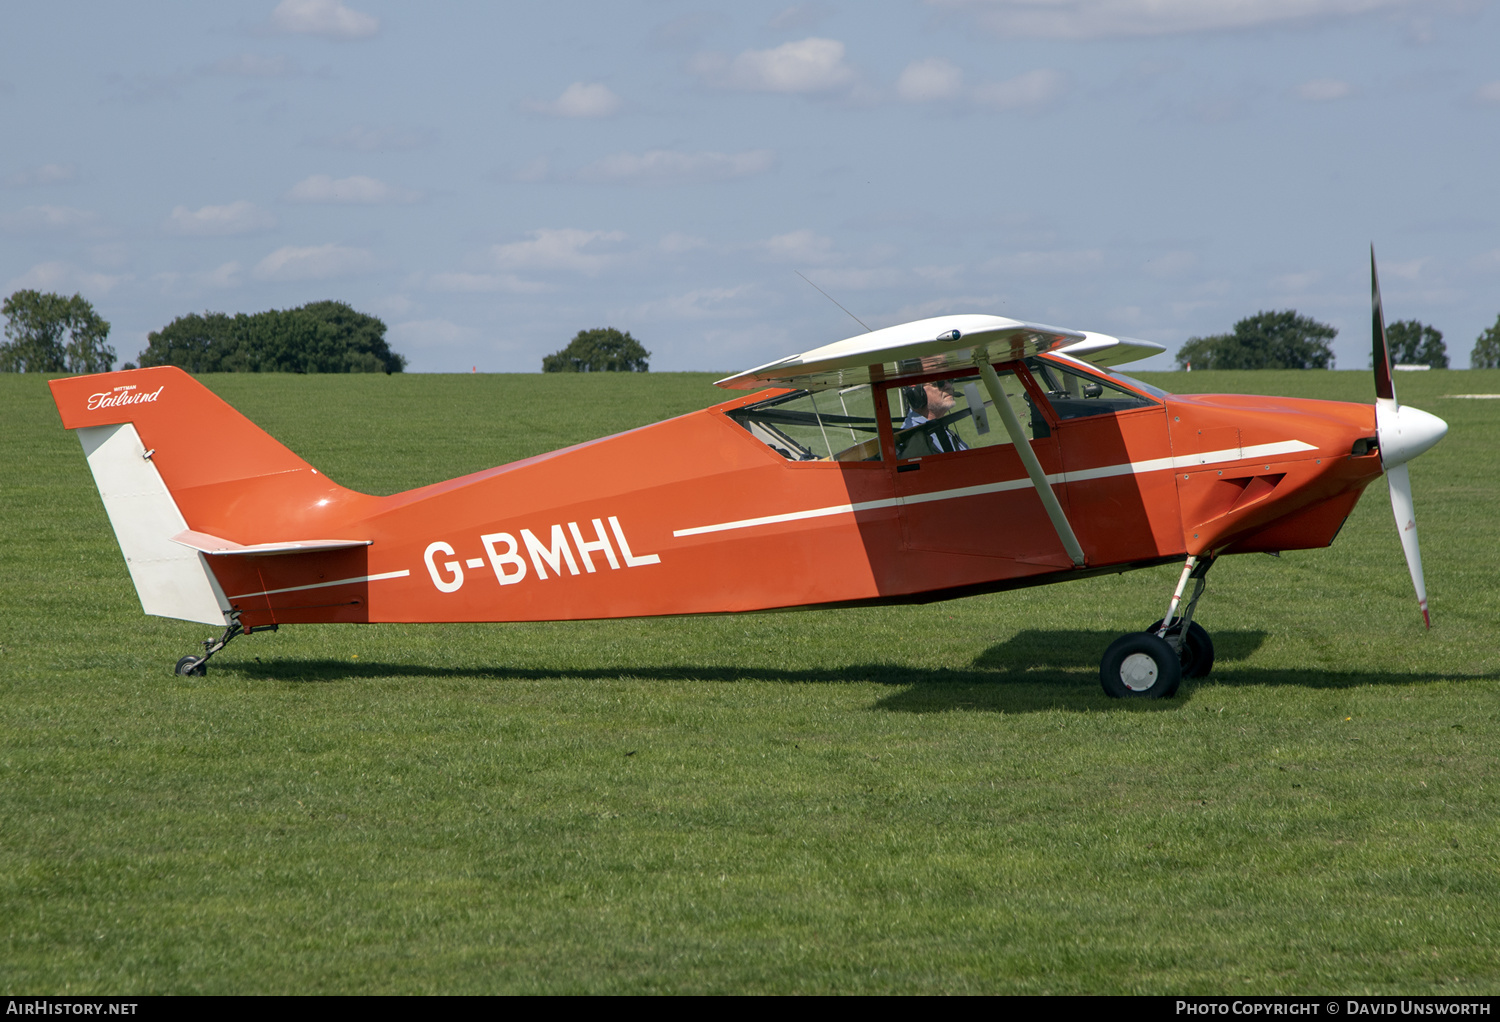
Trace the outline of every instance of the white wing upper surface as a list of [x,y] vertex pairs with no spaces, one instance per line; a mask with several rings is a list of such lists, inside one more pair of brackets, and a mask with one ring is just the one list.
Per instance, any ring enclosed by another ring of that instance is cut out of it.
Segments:
[[774,386],[820,390],[871,382],[895,380],[973,366],[981,361],[993,363],[1011,361],[1047,351],[1064,351],[1076,358],[1099,365],[1117,364],[1161,352],[1164,348],[1149,342],[1119,339],[1100,334],[1070,330],[994,316],[969,314],[937,317],[906,323],[859,335],[751,369],[716,382],[726,389],[751,390]]

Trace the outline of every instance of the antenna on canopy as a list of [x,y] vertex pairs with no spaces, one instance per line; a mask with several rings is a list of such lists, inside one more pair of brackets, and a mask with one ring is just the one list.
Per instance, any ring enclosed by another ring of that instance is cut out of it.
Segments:
[[794,271],[800,277],[817,291],[822,294],[853,319],[868,332],[873,332],[873,330],[865,324],[860,319],[834,299],[825,291],[814,283],[799,271]]

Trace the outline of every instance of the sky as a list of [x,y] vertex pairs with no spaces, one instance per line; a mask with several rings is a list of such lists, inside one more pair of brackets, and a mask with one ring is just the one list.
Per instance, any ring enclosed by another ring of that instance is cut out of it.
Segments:
[[986,313],[1155,341],[1169,350],[1137,368],[1169,368],[1176,347],[1262,310],[1291,309],[1335,326],[1338,368],[1369,366],[1368,246],[1376,245],[1387,320],[1416,319],[1442,330],[1456,368],[1500,313],[1500,8],[1494,0],[956,0],[708,4],[671,0],[523,4],[297,0],[198,2],[9,4],[0,52],[0,278],[4,288],[81,293],[108,322],[119,361],[134,360],[152,331],[191,311],[252,312],[335,298],[382,319],[412,372],[531,372],[583,328],[626,329],[652,353],[652,370],[736,371],[864,331],[946,312]]

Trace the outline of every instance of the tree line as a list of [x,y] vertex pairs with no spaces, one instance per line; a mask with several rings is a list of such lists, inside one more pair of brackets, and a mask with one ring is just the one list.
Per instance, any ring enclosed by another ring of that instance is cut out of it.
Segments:
[[[1332,369],[1335,363],[1331,345],[1338,329],[1290,310],[1268,312],[1263,311],[1237,322],[1229,333],[1190,338],[1179,349],[1175,357],[1180,369]],[[1392,363],[1449,368],[1449,359],[1441,330],[1415,320],[1403,320],[1386,324],[1386,335]],[[1473,368],[1500,368],[1500,316],[1495,324],[1480,334],[1469,359]]]
[[[246,314],[190,313],[149,334],[147,347],[138,356],[139,366],[175,365],[192,372],[292,372],[297,373],[402,372],[407,359],[389,348],[384,322],[338,301],[319,301],[291,309]],[[108,341],[110,326],[79,293],[70,297],[22,289],[3,300],[5,342],[0,343],[0,372],[96,373],[111,370],[117,354]],[[1236,322],[1229,333],[1189,338],[1174,356],[1180,369],[1334,368],[1331,343],[1338,329],[1291,310],[1260,312]],[[608,327],[579,331],[568,346],[543,358],[543,372],[648,371],[650,354],[630,333]],[[1393,363],[1449,368],[1449,360],[1442,332],[1415,319],[1388,323],[1386,330]],[[1472,368],[1500,368],[1500,319],[1481,333],[1469,355]]]
[[[402,372],[407,359],[389,349],[384,322],[338,301],[321,301],[286,310],[270,310],[253,314],[193,313],[178,317],[160,330],[149,333],[147,347],[137,356],[139,367],[175,365],[192,372],[291,372],[295,373]],[[110,326],[79,293],[70,297],[22,289],[6,298],[0,308],[6,320],[4,344],[0,344],[0,371],[92,373],[111,370],[117,354],[107,340]],[[123,369],[137,368],[137,363],[125,362]]]
[[358,312],[344,302],[322,301],[287,310],[272,310],[253,314],[193,313],[178,317],[161,330],[149,333],[147,348],[139,354],[140,367],[174,365],[195,373],[222,372],[291,372],[296,373],[401,372],[407,359],[391,350],[385,338],[386,326],[379,318]]

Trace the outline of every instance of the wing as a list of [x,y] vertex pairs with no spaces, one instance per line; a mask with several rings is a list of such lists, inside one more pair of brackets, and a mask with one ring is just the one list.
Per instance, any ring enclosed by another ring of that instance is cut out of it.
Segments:
[[746,371],[716,382],[725,389],[750,390],[771,386],[816,390],[915,377],[979,364],[1012,361],[1043,352],[1060,350],[1100,366],[1125,362],[1164,350],[1160,345],[991,316],[969,314],[924,319],[852,337]]
[[1055,352],[1100,367],[1124,364],[1165,352],[1165,346],[1156,343],[1133,338],[1118,338],[1093,332],[1086,332],[1084,340],[1058,348]]

